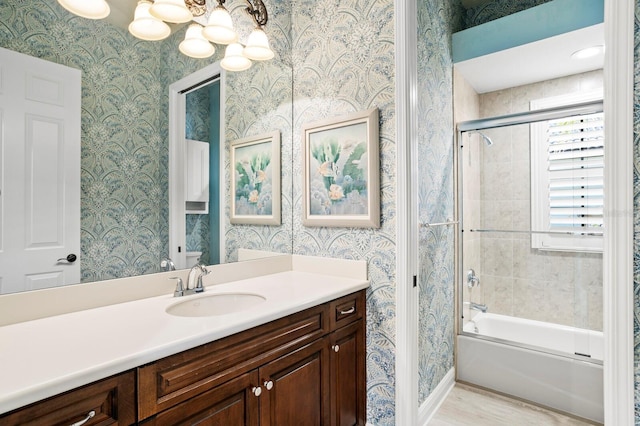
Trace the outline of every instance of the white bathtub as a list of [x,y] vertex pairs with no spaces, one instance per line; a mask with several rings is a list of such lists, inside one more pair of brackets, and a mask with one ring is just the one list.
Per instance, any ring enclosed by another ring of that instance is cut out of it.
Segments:
[[603,422],[603,374],[602,370],[603,340],[602,333],[586,330],[488,313],[479,313],[464,326],[464,333],[457,337],[457,379],[521,398],[598,422]]

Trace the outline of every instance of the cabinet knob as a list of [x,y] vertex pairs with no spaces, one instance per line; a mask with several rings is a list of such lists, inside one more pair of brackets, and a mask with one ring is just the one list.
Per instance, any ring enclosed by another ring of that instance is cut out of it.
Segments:
[[354,306],[347,310],[341,310],[340,313],[341,315],[345,315],[352,314],[355,312],[355,306]]
[[86,415],[85,419],[81,420],[70,425],[72,426],[81,426],[88,422],[88,421],[96,415],[96,412],[92,410]]
[[253,387],[252,389],[252,393],[257,397],[259,397],[260,396],[262,392],[262,388],[260,387]]
[[337,353],[337,351],[338,353],[340,349],[339,345],[335,344],[337,345],[333,345],[332,348],[332,350]]
[[273,381],[269,380],[270,381],[265,381],[264,384],[265,388],[269,391],[273,388],[274,384]]

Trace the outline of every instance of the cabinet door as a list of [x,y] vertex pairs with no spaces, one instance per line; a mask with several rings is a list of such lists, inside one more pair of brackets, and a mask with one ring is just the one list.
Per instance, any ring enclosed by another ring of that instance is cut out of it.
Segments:
[[364,425],[366,418],[366,400],[365,335],[363,321],[360,320],[331,334],[330,362],[331,368],[331,426],[345,426]]
[[285,425],[308,426],[316,426],[328,424],[329,415],[328,356],[328,347],[324,338],[280,358],[260,368],[260,376],[263,389],[260,412],[261,426],[281,426]]
[[85,420],[84,426],[130,425],[135,423],[135,373],[131,371],[105,379],[45,400],[7,414],[0,417],[0,425],[7,426],[15,425],[52,426],[67,426]]
[[258,383],[259,373],[255,370],[230,381],[159,414],[143,424],[158,426],[178,426],[197,425],[220,426],[257,426],[259,419],[259,398],[262,391]]

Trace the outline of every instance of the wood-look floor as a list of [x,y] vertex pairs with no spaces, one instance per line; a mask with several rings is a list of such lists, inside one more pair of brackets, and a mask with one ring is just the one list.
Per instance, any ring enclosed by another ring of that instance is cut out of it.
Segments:
[[428,426],[463,426],[467,425],[480,426],[528,426],[565,425],[578,426],[595,424],[564,415],[521,401],[462,384],[457,383],[439,409]]

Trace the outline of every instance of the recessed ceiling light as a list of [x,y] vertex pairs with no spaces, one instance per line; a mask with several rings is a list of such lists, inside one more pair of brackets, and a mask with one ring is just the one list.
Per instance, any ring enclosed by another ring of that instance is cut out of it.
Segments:
[[581,49],[571,54],[571,59],[585,59],[593,57],[604,53],[605,47],[604,45],[595,45],[597,46],[586,47],[588,48]]

